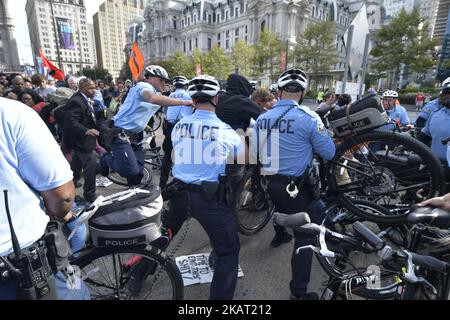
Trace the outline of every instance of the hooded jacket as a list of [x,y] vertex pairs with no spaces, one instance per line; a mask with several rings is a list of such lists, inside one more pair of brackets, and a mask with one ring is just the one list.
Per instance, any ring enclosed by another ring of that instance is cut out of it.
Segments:
[[226,92],[219,95],[219,102],[217,106],[216,112],[219,119],[231,126],[234,130],[241,129],[245,130],[249,127],[251,118],[256,120],[262,111],[258,105],[249,98],[252,92],[252,86],[246,78],[240,75],[233,74],[229,76],[227,83],[227,88]]

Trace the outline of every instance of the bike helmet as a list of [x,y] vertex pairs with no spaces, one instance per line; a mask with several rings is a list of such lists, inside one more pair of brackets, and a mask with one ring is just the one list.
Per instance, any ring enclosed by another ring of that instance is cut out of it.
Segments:
[[446,94],[450,93],[450,77],[449,77],[445,79],[442,84],[442,89],[441,93],[445,93]]
[[157,65],[150,65],[145,68],[145,77],[148,78],[152,76],[157,77],[158,77],[167,81],[170,81],[169,76],[166,70],[163,68]]
[[172,84],[175,86],[179,85],[184,86],[189,84],[189,81],[186,77],[182,76],[178,76],[174,78]]
[[277,93],[278,89],[278,88],[277,84],[274,84],[270,85],[270,89],[269,87],[270,92],[275,93]]
[[388,90],[386,91],[382,94],[382,98],[386,98],[391,97],[397,99],[398,97],[398,93],[396,91],[392,90]]
[[293,88],[297,87],[298,91],[305,91],[307,87],[308,83],[306,75],[302,70],[298,69],[290,69],[282,73],[278,80],[277,85],[279,89],[284,89],[287,87],[293,87]]
[[216,96],[220,90],[220,86],[218,82],[214,77],[206,75],[201,75],[192,79],[189,83],[188,91],[189,95],[193,98],[208,97],[212,98]]

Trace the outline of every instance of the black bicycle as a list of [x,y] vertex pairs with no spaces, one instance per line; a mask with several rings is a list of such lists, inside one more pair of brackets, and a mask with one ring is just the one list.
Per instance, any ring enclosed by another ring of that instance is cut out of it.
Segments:
[[[332,269],[326,267],[330,264],[320,263],[330,277],[322,295],[325,300],[342,298],[349,299],[354,295],[369,299],[449,299],[450,269],[450,264],[444,261],[450,250],[448,246],[438,254],[436,250],[429,252],[424,255],[416,253],[420,248],[419,244],[423,242],[426,228],[420,223],[424,222],[436,226],[448,226],[450,222],[450,214],[442,210],[430,208],[422,208],[409,213],[406,218],[408,222],[416,225],[410,232],[410,240],[406,249],[394,249],[361,222],[357,220],[353,225],[353,232],[340,233],[315,224],[311,224],[309,217],[305,212],[294,215],[287,215],[275,213],[274,218],[279,225],[293,227],[295,231],[309,234],[316,239],[317,246],[312,245],[296,249],[299,250],[313,250],[319,259],[330,258],[337,260]],[[352,265],[348,258],[350,253],[356,251],[366,253],[376,253],[382,261],[367,268],[362,268]],[[351,268],[346,268],[349,263]],[[442,239],[436,240],[442,243]]]

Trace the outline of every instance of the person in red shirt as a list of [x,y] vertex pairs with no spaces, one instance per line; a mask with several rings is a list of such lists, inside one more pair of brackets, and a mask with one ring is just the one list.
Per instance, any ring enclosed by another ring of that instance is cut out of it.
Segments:
[[418,93],[420,94],[417,94],[415,102],[416,106],[416,110],[419,111],[421,110],[424,104],[425,99],[425,95],[422,93]]

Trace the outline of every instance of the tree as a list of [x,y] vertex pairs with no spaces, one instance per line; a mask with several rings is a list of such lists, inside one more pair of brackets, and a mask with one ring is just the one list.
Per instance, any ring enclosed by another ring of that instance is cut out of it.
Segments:
[[251,65],[254,59],[254,49],[241,39],[237,41],[232,49],[231,58],[232,65],[235,71],[244,76],[249,78],[251,71]]
[[178,51],[178,52],[173,53],[175,54],[170,58],[171,63],[175,66],[176,66],[176,75],[182,75],[188,78],[189,79],[193,78],[195,75],[195,66],[191,60],[191,58],[186,56],[183,52]]
[[112,78],[112,76],[109,72],[108,70],[99,68],[85,68],[82,70],[82,74],[88,78],[92,79],[93,80],[101,80],[105,81],[110,78]]
[[389,71],[391,74],[389,87],[396,87],[396,83],[402,71],[404,76],[411,72],[416,72],[421,73],[432,67],[435,63],[431,57],[432,52],[437,42],[428,38],[428,25],[420,15],[419,11],[416,7],[411,13],[407,13],[404,9],[386,26],[379,31],[375,47],[372,49],[371,54],[375,59],[372,67],[379,72],[384,72]]
[[223,80],[227,79],[230,73],[232,73],[232,66],[230,58],[226,55],[223,49],[220,46],[216,45],[209,52],[203,55],[202,62],[203,73],[213,76],[218,80]]
[[316,87],[315,90],[317,90],[318,78],[318,74],[329,72],[332,66],[337,63],[337,53],[335,45],[335,33],[333,30],[333,22],[329,21],[324,21],[322,22],[309,24],[302,34],[297,39],[297,43],[294,50],[295,63],[299,64],[304,70],[312,75]]
[[255,44],[254,49],[255,54],[254,59],[256,63],[254,76],[260,76],[268,71],[272,79],[275,79],[279,74],[280,69],[279,66],[282,45],[280,40],[277,35],[265,29],[261,33],[258,42]]
[[129,67],[128,62],[124,62],[119,74],[119,78],[124,81],[126,81],[128,79],[133,79],[133,77],[131,71]]

